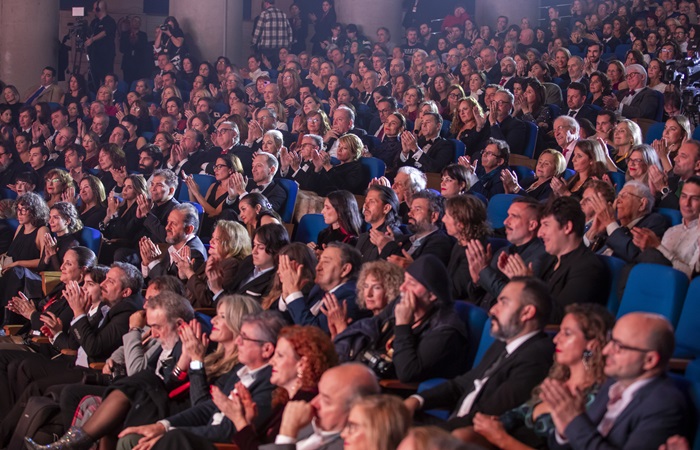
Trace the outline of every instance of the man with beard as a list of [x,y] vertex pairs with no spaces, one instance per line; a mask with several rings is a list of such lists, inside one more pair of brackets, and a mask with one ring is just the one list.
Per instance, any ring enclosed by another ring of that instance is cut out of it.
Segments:
[[192,261],[195,272],[206,260],[207,252],[196,233],[199,226],[199,220],[197,211],[190,203],[175,205],[169,215],[166,230],[166,242],[171,245],[163,255],[157,246],[148,238],[143,238],[138,242],[141,256],[141,270],[144,278],[149,277],[153,278],[158,276],[167,275],[178,276],[178,270],[177,263],[183,261]]
[[137,169],[139,173],[146,177],[149,184],[152,182],[153,178],[152,174],[156,171],[160,169],[163,164],[164,156],[160,148],[151,144],[145,146],[140,150]]
[[532,389],[544,379],[552,362],[553,344],[551,339],[542,331],[550,316],[551,300],[547,286],[538,280],[530,277],[513,278],[502,290],[495,305],[490,309],[491,325],[491,335],[497,340],[489,348],[478,365],[467,373],[407,399],[403,402],[411,412],[438,408],[451,410],[449,420],[444,421],[422,414],[417,415],[416,422],[431,422],[451,430],[456,435],[466,432],[463,428],[470,425],[476,412],[498,416],[530,399]]
[[4,188],[15,183],[15,178],[17,174],[25,170],[23,165],[14,154],[10,145],[0,140],[0,187]]

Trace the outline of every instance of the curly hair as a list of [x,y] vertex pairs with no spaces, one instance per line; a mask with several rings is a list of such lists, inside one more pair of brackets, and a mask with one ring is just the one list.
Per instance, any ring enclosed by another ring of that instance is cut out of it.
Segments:
[[338,365],[338,357],[333,344],[329,336],[319,328],[314,326],[307,326],[294,325],[283,327],[278,336],[278,340],[284,338],[291,344],[298,359],[305,357],[307,363],[304,369],[298,374],[302,389],[314,389],[317,385],[323,373],[330,368]]
[[454,197],[447,199],[445,203],[445,211],[449,213],[461,226],[460,234],[459,238],[468,240],[477,239],[483,239],[491,234],[491,229],[488,223],[487,218],[486,209],[482,201],[476,197],[471,195],[459,195]]
[[45,180],[49,180],[55,177],[59,178],[62,185],[62,194],[69,187],[73,186],[73,179],[69,172],[65,170],[58,168],[53,168],[47,172],[45,176]]
[[453,118],[452,123],[450,128],[450,132],[456,136],[460,131],[465,124],[461,119],[459,112],[459,108],[462,103],[466,102],[470,108],[478,108],[479,112],[483,112],[480,104],[474,98],[470,97],[466,97],[460,99],[457,107],[453,113]]
[[363,286],[367,277],[372,275],[375,279],[380,280],[386,292],[385,296],[388,302],[399,296],[399,289],[404,280],[404,271],[401,267],[383,260],[378,260],[363,264],[362,268],[359,275],[357,283],[357,296],[356,301],[359,307],[365,309],[365,302]]
[[56,202],[51,208],[51,210],[56,210],[59,214],[67,223],[67,233],[72,234],[83,229],[83,224],[79,217],[78,212],[73,204],[68,202]]
[[27,192],[18,198],[16,204],[17,209],[21,206],[27,209],[27,213],[30,217],[30,222],[33,226],[38,227],[44,226],[48,223],[49,209],[45,201],[41,197],[41,196],[33,192]]

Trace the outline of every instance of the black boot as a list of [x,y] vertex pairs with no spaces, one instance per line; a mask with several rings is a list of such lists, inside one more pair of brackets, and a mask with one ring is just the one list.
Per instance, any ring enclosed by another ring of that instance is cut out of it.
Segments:
[[30,437],[25,437],[25,445],[28,450],[88,450],[96,442],[88,434],[84,432],[82,428],[76,427],[71,427],[68,432],[57,441],[48,445],[42,445],[35,443]]

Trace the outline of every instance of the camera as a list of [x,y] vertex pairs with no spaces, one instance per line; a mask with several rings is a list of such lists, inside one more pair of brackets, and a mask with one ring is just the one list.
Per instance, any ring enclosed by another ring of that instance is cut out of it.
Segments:
[[361,357],[361,362],[368,366],[372,370],[374,371],[376,375],[382,378],[388,378],[393,370],[393,362],[387,355],[375,350],[366,350]]
[[161,31],[166,31],[170,29],[170,25],[166,24],[164,24],[159,27]]

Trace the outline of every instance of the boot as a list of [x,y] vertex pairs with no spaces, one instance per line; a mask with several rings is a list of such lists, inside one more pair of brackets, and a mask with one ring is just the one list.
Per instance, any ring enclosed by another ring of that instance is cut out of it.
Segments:
[[57,441],[48,445],[42,445],[35,443],[30,437],[25,437],[25,445],[27,450],[88,450],[96,442],[88,434],[84,432],[82,428],[76,427],[71,427],[68,432]]

